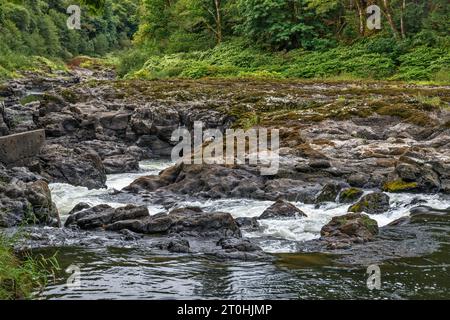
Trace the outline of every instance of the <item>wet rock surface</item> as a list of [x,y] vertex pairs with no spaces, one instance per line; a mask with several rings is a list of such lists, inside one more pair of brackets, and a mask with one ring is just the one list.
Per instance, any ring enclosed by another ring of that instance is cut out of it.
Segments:
[[42,177],[31,172],[25,168],[15,168],[7,169],[0,163],[0,227],[11,227],[20,225],[35,224],[58,226],[60,223],[58,210],[52,200],[50,190],[47,183]]
[[113,222],[105,226],[105,230],[114,231],[127,229],[137,233],[150,234],[173,234],[173,233],[193,236],[224,237],[240,237],[241,233],[239,228],[233,218],[229,213],[221,212],[204,212],[199,208],[183,208],[173,210],[168,213],[163,213],[152,216],[147,216],[142,219],[124,219]]
[[[105,228],[110,225],[120,221],[136,219],[148,217],[149,213],[147,208],[130,205],[115,209],[107,205],[99,205],[94,207],[85,209],[72,214],[68,218],[65,223],[65,227],[77,226],[81,229],[87,230],[99,228]],[[77,206],[79,210],[81,206]]]
[[331,221],[321,229],[321,239],[329,243],[328,246],[331,248],[350,247],[352,243],[362,243],[370,241],[378,234],[378,225],[376,221],[363,214],[357,213],[350,213],[346,215],[334,217]]
[[401,226],[411,224],[421,224],[419,223],[425,224],[429,222],[442,222],[446,223],[450,222],[450,208],[444,209],[438,209],[427,206],[418,206],[411,209],[409,215],[396,220],[390,223],[389,226]]
[[[0,225],[9,227],[21,224],[31,216],[34,223],[53,226],[58,224],[58,214],[46,184],[57,182],[95,189],[105,188],[106,175],[139,171],[139,161],[169,156],[175,143],[171,138],[172,131],[180,127],[192,129],[195,121],[203,121],[205,128],[226,128],[247,126],[246,118],[258,118],[260,126],[280,129],[281,141],[279,171],[273,175],[262,176],[257,165],[201,165],[177,164],[154,176],[141,177],[111,197],[133,204],[122,208],[81,204],[71,212],[66,222],[67,228],[33,228],[29,246],[72,245],[100,246],[107,244],[118,246],[134,245],[177,253],[205,253],[219,258],[248,259],[268,258],[260,249],[258,240],[242,238],[241,230],[260,230],[265,219],[294,218],[305,216],[302,211],[282,199],[325,207],[336,202],[351,205],[346,219],[337,217],[323,228],[322,238],[297,244],[299,253],[305,250],[349,254],[348,262],[366,258],[371,254],[381,259],[424,254],[437,246],[429,223],[446,223],[448,212],[424,207],[411,210],[411,215],[375,232],[375,227],[364,214],[382,214],[390,210],[390,197],[382,192],[404,192],[450,194],[450,113],[446,107],[450,100],[450,88],[406,86],[395,87],[388,84],[304,83],[217,80],[144,82],[112,81],[111,74],[105,73],[93,82],[75,71],[65,77],[45,78],[30,75],[28,79],[10,81],[0,92],[0,136],[44,128],[48,140],[37,158],[23,165],[0,166]],[[228,212],[204,212],[198,208],[172,209],[182,200],[235,199],[277,200],[260,218],[234,218]],[[417,97],[439,95],[442,107],[425,106]],[[146,207],[150,204],[162,204],[167,212],[150,216]],[[423,241],[416,249],[410,250],[418,241]]]
[[335,263],[346,265],[361,265],[366,266],[371,264],[403,258],[420,257],[427,256],[433,253],[445,250],[445,244],[450,238],[450,230],[449,209],[436,209],[425,205],[410,209],[410,214],[383,227],[378,227],[375,221],[363,214],[353,213],[339,217],[334,217],[331,222],[323,227],[321,239],[303,242],[298,244],[298,251],[303,253],[310,252],[318,252],[333,255]]
[[374,192],[362,197],[357,203],[351,206],[347,211],[352,212],[358,213],[363,212],[370,214],[380,214],[384,213],[389,210],[390,206],[390,198],[387,194],[379,192]]
[[281,200],[277,200],[275,203],[268,208],[260,215],[258,219],[282,219],[291,218],[306,217],[305,213],[293,205],[285,201]]

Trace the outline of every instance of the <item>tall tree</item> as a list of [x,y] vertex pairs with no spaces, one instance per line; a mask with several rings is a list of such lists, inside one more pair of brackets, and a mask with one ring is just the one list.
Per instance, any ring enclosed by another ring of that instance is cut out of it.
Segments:
[[393,16],[392,9],[391,5],[390,0],[382,0],[382,3],[384,8],[384,12],[387,19],[389,25],[391,29],[394,36],[394,37],[399,38],[399,32],[395,23]]

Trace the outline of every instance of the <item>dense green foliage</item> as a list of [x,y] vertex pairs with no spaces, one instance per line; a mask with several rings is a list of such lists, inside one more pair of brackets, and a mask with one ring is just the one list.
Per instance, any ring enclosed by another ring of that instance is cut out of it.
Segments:
[[0,234],[0,300],[6,300],[32,298],[36,292],[45,287],[52,272],[58,270],[59,267],[54,257],[47,259],[42,257],[36,258],[26,255],[20,259],[13,251],[11,240]]
[[[0,0],[0,62],[0,78],[7,76],[13,71],[42,66],[42,59],[36,59],[35,56],[41,56],[51,58],[51,60],[65,60],[80,54],[99,56],[103,55],[113,50],[122,49],[131,45],[130,37],[136,32],[138,25],[138,20],[136,15],[138,7],[138,0],[128,1],[92,1],[84,0],[80,1],[58,0],[47,1],[37,0],[24,0],[20,1]],[[65,23],[69,17],[66,11],[71,4],[81,4],[81,30],[70,30]]]
[[[408,0],[369,1],[363,0],[347,1],[341,0],[189,0],[142,0],[139,31],[134,36],[135,47],[122,55],[119,70],[120,76],[146,78],[177,77],[197,78],[206,77],[249,77],[316,78],[329,77],[349,79],[360,78],[448,82],[450,77],[449,58],[450,4],[444,0],[432,0],[428,1]],[[382,30],[368,30],[366,24],[367,16],[364,9],[371,4],[378,4],[382,10]]]
[[[450,5],[447,0],[193,0],[130,0],[115,2],[111,0],[78,0],[93,10],[83,10],[82,30],[70,30],[64,25],[68,16],[65,10],[72,2],[67,0],[41,1],[30,0],[16,1],[0,0],[0,40],[4,45],[0,50],[0,78],[11,71],[36,66],[36,61],[28,56],[39,56],[66,59],[79,54],[101,56],[112,51],[119,52],[118,75],[126,77],[154,78],[175,77],[199,78],[204,77],[252,77],[317,78],[329,77],[345,79],[359,78],[449,82],[449,55]],[[369,30],[366,24],[367,17],[366,8],[374,3],[381,8],[382,30]]]
[[[400,43],[401,48],[395,49],[395,52],[379,52],[379,42],[385,40],[381,38],[355,44],[350,46],[341,46],[325,51],[307,51],[300,49],[292,50],[288,52],[270,52],[247,45],[242,41],[231,41],[220,44],[211,49],[200,51],[165,54],[144,55],[147,59],[141,69],[137,68],[131,71],[124,68],[129,73],[125,76],[150,79],[172,77],[191,78],[214,77],[260,77],[283,78],[303,78],[370,79],[417,80],[443,82],[450,82],[450,51],[443,48],[430,48],[426,46],[410,47]],[[143,51],[132,51],[136,54]]]

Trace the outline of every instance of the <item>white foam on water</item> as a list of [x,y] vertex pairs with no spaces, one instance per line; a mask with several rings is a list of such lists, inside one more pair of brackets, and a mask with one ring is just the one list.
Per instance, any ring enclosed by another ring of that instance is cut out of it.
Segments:
[[[261,237],[268,238],[274,238],[274,240],[262,241],[261,246],[265,251],[274,253],[279,252],[292,252],[296,250],[295,246],[281,240],[288,240],[301,242],[316,239],[320,237],[320,230],[326,224],[335,216],[347,214],[350,204],[329,203],[325,203],[318,207],[314,205],[297,202],[291,202],[305,213],[308,217],[301,217],[294,219],[267,219],[259,220],[259,223],[262,227],[260,231],[248,232],[244,232],[244,236],[251,238]],[[176,207],[194,206],[198,206],[209,212],[216,211],[230,212],[234,218],[243,217],[258,217],[274,202],[243,199],[227,199],[223,200],[191,201],[179,203]],[[418,205],[410,205],[411,201],[416,198],[427,201],[426,205],[440,209],[444,209],[450,207],[450,199],[446,199],[439,195],[395,194],[387,193],[390,197],[391,208],[388,212],[381,214],[372,214],[368,216],[377,221],[380,228],[402,217],[409,215],[409,209]]]
[[[251,238],[262,237],[272,239],[262,242],[261,247],[268,252],[290,252],[295,251],[295,244],[284,241],[306,241],[319,238],[321,228],[335,216],[343,215],[347,213],[350,204],[325,203],[318,207],[314,205],[297,202],[292,202],[308,216],[285,220],[271,219],[259,220],[261,230],[253,232],[244,232],[244,236]],[[77,187],[66,184],[50,184],[53,200],[59,209],[62,216],[66,215],[75,205],[81,202],[85,202],[91,205],[107,204],[113,207],[121,207],[124,203],[104,201],[114,189],[120,190],[141,176],[160,174],[158,173],[173,164],[167,161],[145,161],[140,164],[141,172],[137,173],[108,175],[107,189],[97,190],[89,190],[83,187]],[[242,217],[258,217],[274,202],[245,199],[221,199],[219,200],[207,200],[187,201],[178,203],[176,207],[196,206],[201,207],[204,211],[211,212],[217,211],[228,212],[235,218]],[[440,209],[450,208],[450,198],[438,195],[413,194],[403,193],[401,194],[388,194],[390,198],[391,209],[384,214],[368,215],[377,222],[380,227],[384,226],[397,219],[409,215],[409,209],[417,205],[410,205],[411,201],[416,198],[426,201],[425,205]],[[165,211],[163,207],[154,205],[148,207],[151,215]]]
[[162,160],[160,161],[153,161],[147,160],[140,163],[140,172],[136,173],[113,174],[107,176],[107,180],[106,184],[109,189],[113,189],[120,190],[126,187],[139,177],[150,175],[157,175],[163,170],[169,167],[174,164],[171,162]]
[[[172,162],[162,160],[160,161],[142,161],[140,164],[140,172],[136,173],[112,174],[107,176],[106,189],[97,189],[89,190],[85,187],[74,186],[69,184],[55,183],[49,185],[52,194],[52,198],[56,205],[62,217],[68,214],[72,210],[74,206],[81,202],[84,202],[92,206],[102,204],[106,204],[116,208],[124,205],[124,203],[105,201],[106,196],[110,195],[115,190],[120,190],[132,183],[136,179],[143,176],[152,175],[157,175],[163,170],[171,166]],[[164,210],[162,207],[157,207],[151,206],[149,208],[150,214],[155,214]]]

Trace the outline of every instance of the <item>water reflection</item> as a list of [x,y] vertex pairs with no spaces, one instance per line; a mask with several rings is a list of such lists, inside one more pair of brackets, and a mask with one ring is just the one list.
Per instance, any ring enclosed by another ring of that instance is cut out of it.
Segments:
[[[61,248],[58,255],[62,270],[73,264],[81,266],[81,289],[70,289],[65,285],[69,275],[63,271],[58,274],[55,283],[51,283],[42,295],[46,299],[359,299],[450,298],[450,281],[448,274],[448,246],[441,251],[425,258],[403,259],[381,265],[382,275],[382,289],[378,291],[370,291],[366,285],[367,277],[366,270],[367,266],[350,266],[334,265],[332,256],[317,254],[282,254],[277,264],[261,262],[229,261],[220,261],[209,259],[204,256],[154,256],[140,249],[91,249]],[[55,250],[48,249],[35,251],[50,256]]]

